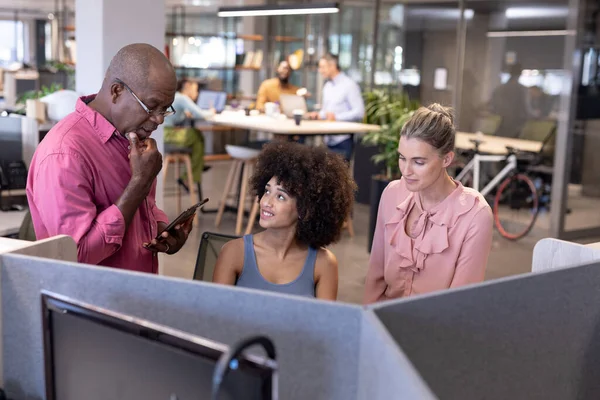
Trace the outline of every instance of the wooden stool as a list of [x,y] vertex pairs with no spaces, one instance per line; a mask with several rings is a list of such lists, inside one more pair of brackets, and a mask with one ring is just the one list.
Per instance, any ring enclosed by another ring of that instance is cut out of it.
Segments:
[[[165,185],[168,173],[169,165],[172,163],[176,164],[175,174],[177,180],[179,177],[181,164],[184,164],[186,169],[190,200],[192,206],[198,202],[197,195],[195,194],[191,162],[191,149],[168,144],[165,143],[165,157],[163,161],[163,187]],[[181,212],[181,188],[179,184],[177,184],[177,188],[176,195],[177,199],[176,204],[176,212],[178,216]],[[194,222],[194,226],[198,226],[198,221],[199,217],[197,212]]]
[[242,231],[242,226],[246,200],[248,193],[248,184],[257,158],[261,150],[240,146],[226,145],[226,150],[233,160],[233,164],[229,172],[221,198],[215,222],[217,228],[220,224],[225,208],[227,199],[232,191],[234,181],[240,174],[240,170],[242,170],[241,187],[239,194],[239,200],[236,224],[235,234],[240,235]]

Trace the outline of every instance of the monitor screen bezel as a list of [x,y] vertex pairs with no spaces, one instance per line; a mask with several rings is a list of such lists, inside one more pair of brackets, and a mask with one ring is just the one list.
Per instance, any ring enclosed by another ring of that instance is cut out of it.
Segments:
[[[54,384],[54,361],[52,329],[52,312],[69,313],[97,324],[137,336],[197,356],[206,358],[217,363],[222,354],[229,350],[226,345],[139,318],[105,309],[42,289],[41,293],[42,313],[43,347],[46,400],[57,400]],[[245,354],[237,359],[239,363],[238,369],[244,369],[261,376],[263,380],[265,393],[262,398],[271,400],[277,398],[277,362],[267,357],[261,357],[250,354]]]

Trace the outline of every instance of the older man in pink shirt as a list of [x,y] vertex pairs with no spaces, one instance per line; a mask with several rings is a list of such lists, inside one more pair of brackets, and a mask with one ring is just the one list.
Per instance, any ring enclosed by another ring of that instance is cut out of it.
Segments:
[[28,175],[27,194],[36,235],[40,239],[60,234],[70,235],[77,242],[79,262],[157,274],[158,268],[157,252],[173,254],[183,246],[191,229],[191,220],[162,235],[158,242],[155,238],[168,224],[167,216],[155,204],[156,177],[162,167],[162,157],[151,134],[164,121],[164,117],[173,113],[172,105],[176,88],[176,78],[172,65],[158,49],[146,44],[133,44],[122,48],[112,60],[98,94],[80,98],[73,113],[66,117],[49,132],[35,152]]

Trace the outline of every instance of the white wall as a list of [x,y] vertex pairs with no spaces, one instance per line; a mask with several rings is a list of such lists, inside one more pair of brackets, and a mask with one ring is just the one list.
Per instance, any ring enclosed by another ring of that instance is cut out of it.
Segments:
[[[76,89],[78,93],[85,94],[96,93],[101,86],[103,78],[112,58],[123,46],[133,43],[149,43],[164,52],[165,38],[165,17],[164,0],[76,0],[76,36],[78,57],[76,72]],[[158,205],[162,208],[163,200],[162,173],[158,177],[158,182],[156,199]],[[152,136],[157,142],[159,150],[163,153],[163,130],[160,126]]]

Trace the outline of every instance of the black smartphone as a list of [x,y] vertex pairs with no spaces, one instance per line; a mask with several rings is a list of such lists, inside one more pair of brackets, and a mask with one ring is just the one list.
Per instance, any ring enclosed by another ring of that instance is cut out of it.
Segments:
[[194,215],[197,209],[207,203],[210,199],[206,198],[205,199],[184,211],[167,226],[163,231],[159,232],[157,236],[156,235],[156,240],[159,240],[163,232],[172,230],[176,225],[185,221]]

